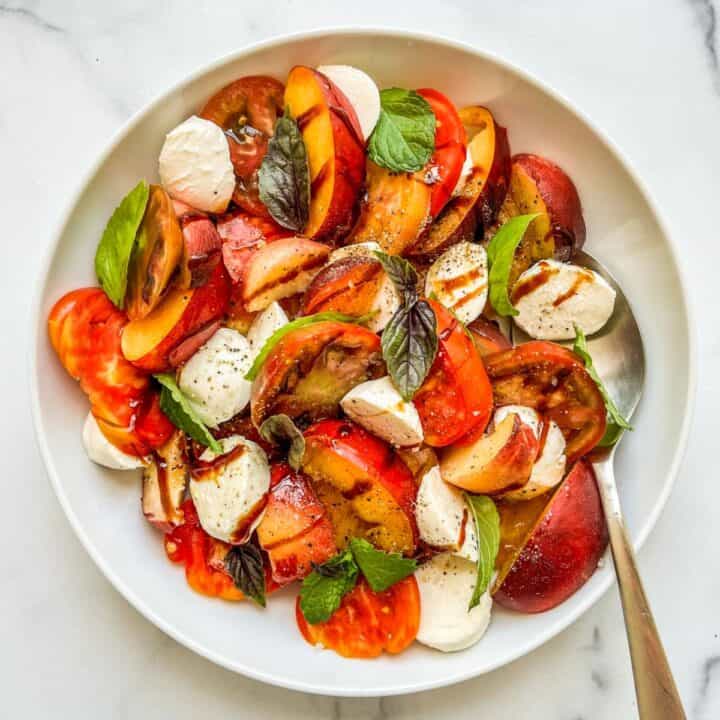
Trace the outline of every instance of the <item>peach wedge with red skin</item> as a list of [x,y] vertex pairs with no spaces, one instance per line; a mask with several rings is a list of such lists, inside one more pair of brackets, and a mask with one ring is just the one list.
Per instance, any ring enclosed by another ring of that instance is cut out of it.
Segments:
[[385,552],[399,552],[409,555],[413,553],[417,544],[418,532],[415,520],[414,507],[417,489],[413,475],[395,452],[392,447],[352,422],[339,420],[323,420],[309,427],[305,433],[306,449],[302,464],[304,472],[311,477],[315,491],[325,506],[333,526],[338,547],[345,547],[352,537],[363,537]]
[[522,487],[529,480],[539,447],[537,438],[531,427],[522,422],[516,414],[510,414],[494,427],[490,433],[481,436],[466,444],[458,443],[444,450],[440,459],[440,466],[442,477],[446,482],[474,493],[483,494],[495,494]]
[[351,104],[339,88],[320,72],[306,66],[296,66],[290,71],[285,90],[284,103],[300,129],[306,147],[311,181],[309,220],[302,233],[307,237],[331,241],[346,234],[352,224],[354,208],[359,196],[365,173],[365,145],[357,117]]
[[579,460],[546,504],[535,523],[530,528],[516,555],[510,554],[510,569],[500,568],[494,599],[505,607],[527,613],[539,613],[553,608],[574,594],[594,573],[608,543],[608,532],[594,473],[591,464],[585,460]]

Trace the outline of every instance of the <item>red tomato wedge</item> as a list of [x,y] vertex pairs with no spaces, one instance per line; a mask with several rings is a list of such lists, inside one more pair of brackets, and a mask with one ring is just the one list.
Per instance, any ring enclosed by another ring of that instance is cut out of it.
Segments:
[[425,437],[425,443],[434,447],[443,447],[451,444],[471,433],[481,433],[487,425],[493,408],[493,392],[484,365],[472,341],[459,321],[437,302],[429,300],[437,319],[438,351],[434,364],[413,400],[419,414]]
[[435,150],[428,164],[432,172],[437,174],[438,178],[431,187],[430,214],[433,218],[440,212],[450,198],[460,176],[466,155],[466,135],[464,127],[456,108],[448,98],[438,91],[430,88],[424,88],[417,91],[430,104],[436,119]]
[[566,453],[569,464],[594,448],[603,436],[606,428],[606,410],[604,401],[595,383],[586,370],[581,360],[569,350],[554,343],[543,341],[532,341],[509,350],[490,355],[484,359],[492,382],[496,406],[515,404],[532,407],[543,414],[545,419],[555,421],[561,429],[567,442]]
[[363,578],[355,588],[344,597],[339,608],[326,622],[313,625],[308,624],[300,608],[299,597],[296,606],[296,621],[303,636],[310,645],[320,644],[344,657],[353,658],[371,658],[379,656],[383,651],[392,654],[397,654],[408,648],[416,637],[420,620],[420,597],[415,577],[411,575],[382,592],[374,592]]

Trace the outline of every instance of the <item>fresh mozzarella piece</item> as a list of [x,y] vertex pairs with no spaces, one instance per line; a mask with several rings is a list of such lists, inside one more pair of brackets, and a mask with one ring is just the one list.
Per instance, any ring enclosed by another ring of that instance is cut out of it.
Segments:
[[244,378],[251,365],[253,357],[248,340],[238,332],[229,328],[221,328],[184,364],[179,377],[179,386],[203,422],[210,427],[217,427],[220,423],[233,417],[243,410],[250,400],[251,383]]
[[561,482],[564,476],[566,467],[565,439],[559,427],[554,421],[550,421],[546,433],[545,442],[539,458],[535,462],[528,482],[520,489],[507,493],[502,497],[514,500],[527,500],[547,492]]
[[330,253],[328,260],[331,263],[346,257],[375,257],[374,252],[381,251],[381,247],[377,242],[371,241],[343,246],[338,248]]
[[221,128],[214,123],[193,115],[167,134],[159,159],[159,172],[162,184],[171,196],[199,210],[217,213],[226,210],[235,186],[235,176],[230,157],[228,142]]
[[380,333],[385,327],[399,308],[401,303],[400,296],[394,284],[388,275],[382,270],[383,276],[376,296],[370,309],[371,316],[367,323],[367,327],[373,332]]
[[253,358],[260,352],[267,341],[275,332],[288,323],[288,318],[285,312],[277,301],[274,301],[264,310],[255,317],[248,331],[247,337]]
[[435,261],[429,270],[426,279],[425,292],[427,296],[436,298],[438,302],[450,310],[465,324],[471,322],[481,314],[487,299],[488,285],[487,253],[481,245],[467,242],[461,242],[452,246]]
[[363,71],[351,66],[343,65],[324,65],[316,69],[330,79],[342,92],[346,96],[356,113],[365,141],[369,137],[379,118],[381,106],[379,90],[374,81]]
[[520,421],[531,427],[536,437],[540,437],[541,423],[539,415],[534,409],[526,406],[514,405],[508,405],[498,408],[495,412],[493,418],[494,425],[497,426],[510,414],[514,414],[518,416]]
[[98,464],[111,469],[122,470],[130,470],[143,467],[145,463],[143,459],[123,452],[111,443],[102,432],[93,414],[89,412],[85,421],[82,434],[82,441],[89,459]]
[[479,604],[468,612],[468,607],[477,579],[477,564],[449,553],[443,553],[435,556],[416,570],[415,575],[419,588],[421,611],[420,623],[416,639],[421,643],[445,652],[462,650],[476,643],[486,631],[491,619],[492,599],[488,590],[481,596]]
[[462,167],[460,175],[452,194],[455,196],[459,195],[462,191],[475,165],[471,153],[467,148],[465,160]]
[[[211,536],[228,543],[239,544],[246,541],[262,519],[264,511],[258,512],[268,493],[270,482],[270,472],[266,454],[257,444],[237,434],[219,441],[224,455],[228,455],[227,460],[204,470],[194,470],[190,483],[190,493],[196,509],[201,526]],[[210,463],[218,457],[208,448],[200,457],[200,461]]]
[[574,338],[576,325],[587,335],[593,334],[603,327],[613,313],[616,294],[612,287],[598,274],[589,269],[553,260],[542,260],[520,275],[512,291],[511,299],[519,313],[514,318],[515,323],[531,337],[545,340],[568,340]]
[[406,447],[419,444],[424,438],[419,415],[413,403],[404,401],[388,375],[381,378],[361,383],[348,392],[341,401],[342,408],[347,416],[358,423],[377,436],[398,447]]
[[478,546],[476,530],[470,510],[467,506],[461,491],[445,482],[441,476],[439,466],[434,466],[427,471],[421,479],[416,498],[415,515],[420,537],[426,543],[434,547],[448,550],[473,562],[478,562]]

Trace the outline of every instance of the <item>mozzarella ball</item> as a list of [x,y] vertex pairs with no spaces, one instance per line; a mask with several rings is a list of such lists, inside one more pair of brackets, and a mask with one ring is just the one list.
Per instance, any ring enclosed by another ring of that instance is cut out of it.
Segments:
[[90,460],[104,467],[117,470],[131,470],[143,467],[145,463],[143,459],[123,452],[110,442],[102,432],[93,414],[89,411],[84,424],[82,434],[82,441],[86,452]]

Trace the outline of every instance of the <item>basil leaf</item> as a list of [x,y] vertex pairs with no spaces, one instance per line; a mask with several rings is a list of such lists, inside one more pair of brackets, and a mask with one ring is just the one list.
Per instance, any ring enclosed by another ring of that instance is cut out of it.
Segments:
[[616,443],[624,430],[633,430],[632,426],[622,415],[609,394],[595,368],[589,352],[585,335],[581,328],[575,324],[576,337],[573,346],[573,352],[581,358],[588,373],[596,384],[605,403],[608,420],[605,434],[598,444],[603,447],[610,447]]
[[434,361],[438,349],[437,322],[433,309],[424,299],[411,304],[401,306],[389,321],[383,332],[381,340],[383,355],[393,383],[402,397],[407,401],[411,400],[424,381]]
[[125,196],[108,221],[95,254],[95,272],[102,287],[109,299],[119,308],[123,308],[127,285],[128,266],[136,239],[136,235],[144,215],[149,195],[149,186],[143,179]]
[[161,409],[171,422],[177,427],[198,442],[210,448],[216,455],[222,452],[221,446],[198,416],[190,403],[177,384],[174,375],[164,373],[154,375],[155,379],[162,385],[160,400]]
[[403,579],[413,574],[417,567],[415,560],[404,557],[397,553],[386,553],[377,549],[365,539],[353,538],[350,542],[350,548],[357,565],[373,591],[382,592]]
[[487,248],[488,260],[490,267],[488,279],[489,285],[489,296],[491,304],[497,313],[502,316],[516,316],[518,312],[511,303],[508,294],[508,283],[515,252],[532,220],[537,217],[538,213],[515,216],[502,225],[492,238]]
[[378,259],[382,265],[386,273],[390,278],[405,304],[410,304],[418,300],[417,290],[418,276],[413,265],[405,259],[397,255],[392,255],[379,251],[375,251],[374,254]]
[[310,176],[306,148],[296,121],[286,115],[277,121],[273,135],[269,140],[266,154],[259,169],[258,175],[260,200],[264,203],[273,218],[281,225],[296,232],[301,232],[308,222],[310,198]]
[[391,88],[380,91],[381,110],[378,121],[368,141],[368,156],[375,163],[390,170],[400,172],[412,172],[422,169],[430,158],[435,148],[435,136],[436,120],[430,104],[415,91],[398,88]]
[[280,340],[288,334],[296,330],[319,322],[328,321],[333,321],[350,323],[355,324],[362,324],[366,321],[366,316],[356,317],[332,311],[328,311],[298,318],[286,324],[273,333],[265,343],[255,359],[252,365],[246,374],[245,379],[252,381],[256,378],[262,366],[269,355]]
[[465,499],[471,510],[475,526],[478,544],[477,580],[468,607],[468,612],[478,605],[481,597],[488,587],[493,574],[500,543],[500,518],[496,507],[491,497],[465,493]]
[[303,580],[300,592],[300,608],[309,625],[327,621],[339,607],[343,597],[355,587],[359,570],[350,551],[345,550],[314,570]]
[[258,547],[253,544],[248,543],[243,545],[231,547],[225,559],[225,567],[228,573],[232,578],[236,587],[262,607],[266,607],[266,592],[265,573],[262,555]]
[[305,438],[289,416],[285,414],[278,414],[269,417],[263,422],[259,430],[259,434],[263,439],[272,444],[285,447],[289,446],[288,453],[288,463],[295,471],[299,470],[305,451]]

